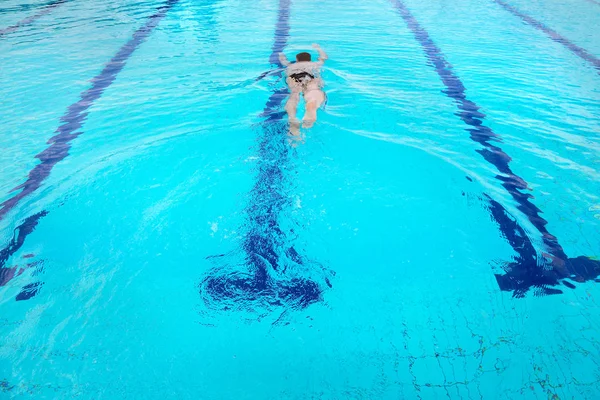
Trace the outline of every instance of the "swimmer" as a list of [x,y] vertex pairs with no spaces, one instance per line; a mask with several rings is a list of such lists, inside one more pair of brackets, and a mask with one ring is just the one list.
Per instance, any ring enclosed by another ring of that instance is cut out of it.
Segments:
[[312,62],[310,53],[304,52],[296,54],[296,62],[290,63],[283,53],[278,54],[280,62],[286,69],[286,81],[291,93],[285,107],[285,109],[288,115],[292,132],[297,134],[300,123],[297,118],[297,107],[302,93],[305,101],[305,115],[301,125],[305,128],[311,128],[317,119],[317,110],[324,102],[326,98],[325,94],[322,90],[324,84],[320,76],[320,69],[328,57],[318,44],[311,45],[318,51],[319,57],[317,62]]

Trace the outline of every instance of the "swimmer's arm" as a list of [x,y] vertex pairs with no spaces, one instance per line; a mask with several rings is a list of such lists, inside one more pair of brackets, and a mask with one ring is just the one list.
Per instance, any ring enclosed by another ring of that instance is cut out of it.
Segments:
[[290,65],[290,63],[286,56],[282,53],[279,53],[279,60],[282,66],[286,67]]
[[319,55],[318,61],[321,63],[325,63],[323,62],[328,59],[328,56],[318,44],[313,44],[312,47],[316,49]]

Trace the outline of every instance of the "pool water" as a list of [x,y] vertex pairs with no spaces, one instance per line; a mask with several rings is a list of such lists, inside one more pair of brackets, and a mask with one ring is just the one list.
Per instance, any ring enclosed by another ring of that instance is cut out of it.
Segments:
[[[594,399],[600,397],[600,40],[600,4],[595,0],[476,0],[454,1],[380,0],[352,3],[329,0],[183,0],[96,2],[76,0],[4,0],[0,5],[0,144],[0,398],[23,399],[437,399]],[[323,70],[328,102],[314,127],[292,137],[283,107],[288,95],[277,55],[313,51],[310,44],[318,42],[329,55]]]

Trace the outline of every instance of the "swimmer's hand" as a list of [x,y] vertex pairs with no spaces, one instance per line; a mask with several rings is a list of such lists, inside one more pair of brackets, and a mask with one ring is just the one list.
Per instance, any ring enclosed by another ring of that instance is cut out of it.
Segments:
[[290,65],[290,63],[286,56],[285,57],[284,53],[279,53],[279,60],[282,66],[286,67],[286,66]]
[[312,47],[317,50],[319,54],[319,59],[317,59],[321,62],[323,62],[328,59],[328,57],[319,44],[314,43],[313,42]]

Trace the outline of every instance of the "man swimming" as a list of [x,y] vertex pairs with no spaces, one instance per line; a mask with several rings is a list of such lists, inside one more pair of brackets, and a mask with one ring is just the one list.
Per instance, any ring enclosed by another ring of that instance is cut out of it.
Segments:
[[290,63],[283,53],[278,54],[280,62],[286,69],[286,73],[287,77],[286,81],[291,91],[291,93],[285,107],[291,125],[294,132],[299,126],[299,122],[296,115],[301,92],[305,101],[305,113],[302,126],[305,128],[311,128],[317,118],[317,109],[322,105],[326,98],[322,88],[324,84],[320,76],[320,69],[327,57],[325,53],[318,44],[311,45],[318,51],[319,57],[317,62],[312,62],[310,53],[304,52],[296,54],[296,62]]

